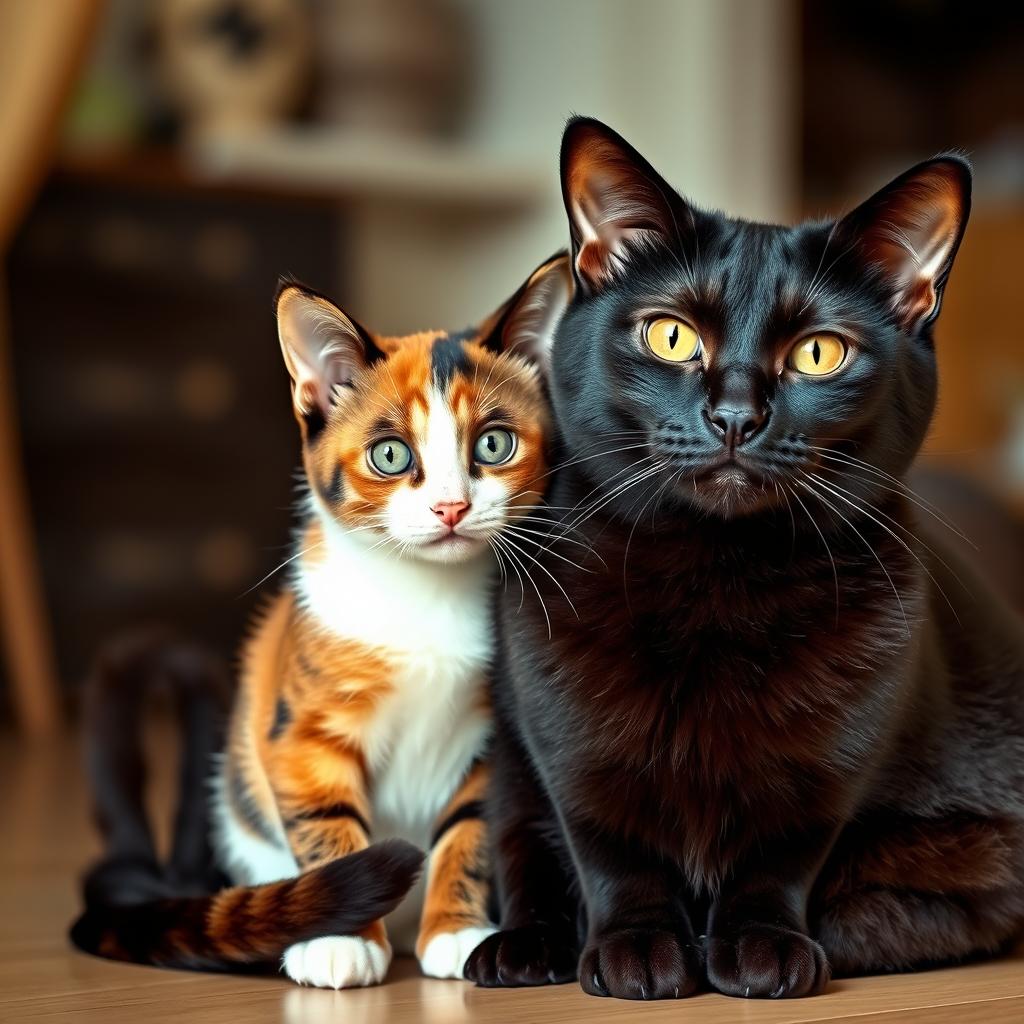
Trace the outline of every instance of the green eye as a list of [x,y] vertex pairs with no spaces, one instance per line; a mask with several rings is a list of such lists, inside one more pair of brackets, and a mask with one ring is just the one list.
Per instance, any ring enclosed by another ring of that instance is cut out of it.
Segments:
[[390,476],[399,475],[405,472],[412,463],[412,454],[408,446],[399,439],[389,439],[377,443],[369,449],[369,460],[371,464],[378,472]]
[[478,438],[474,447],[474,458],[477,463],[488,465],[498,465],[509,461],[517,448],[516,436],[508,430],[494,428],[483,432]]

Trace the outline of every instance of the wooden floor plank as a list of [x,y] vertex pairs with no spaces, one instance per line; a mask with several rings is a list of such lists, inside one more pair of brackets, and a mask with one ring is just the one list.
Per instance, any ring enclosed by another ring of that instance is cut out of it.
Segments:
[[[585,996],[576,985],[530,990],[481,991],[466,984],[422,979],[413,961],[399,960],[385,984],[373,989],[337,993],[296,987],[285,979],[192,974],[109,963],[79,954],[69,947],[64,936],[77,907],[77,876],[96,850],[77,745],[70,739],[31,745],[0,739],[0,836],[0,1022],[103,1024],[161,1024],[180,1021],[242,1024],[283,1021],[292,1024],[384,1024],[556,1024],[634,1021],[698,1024],[997,1024],[1024,1023],[1024,945],[1010,958],[921,974],[836,981],[825,995],[807,1000],[771,1002],[734,1000],[709,993],[678,1003],[637,1004]],[[167,805],[174,759],[161,757],[162,770],[153,781],[155,805]]]

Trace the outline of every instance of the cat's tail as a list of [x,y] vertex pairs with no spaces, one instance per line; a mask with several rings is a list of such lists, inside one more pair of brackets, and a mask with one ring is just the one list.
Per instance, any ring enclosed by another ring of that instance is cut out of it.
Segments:
[[106,958],[165,967],[204,970],[238,970],[249,966],[261,968],[278,963],[288,946],[325,935],[357,933],[394,909],[412,886],[420,870],[424,855],[411,844],[393,838],[339,859],[297,877],[260,886],[228,888],[210,896],[160,899],[138,904],[89,906],[71,928],[71,939],[80,949]]
[[[123,635],[107,643],[97,655],[83,693],[83,737],[87,773],[92,791],[93,815],[103,840],[104,853],[82,881],[85,904],[141,902],[170,895],[200,895],[220,886],[209,841],[210,780],[215,754],[222,749],[224,729],[232,698],[230,674],[220,660],[200,646],[185,642],[162,629],[146,629]],[[172,844],[165,864],[158,857],[146,805],[146,759],[143,753],[146,711],[161,693],[172,704],[177,720],[178,775],[176,812],[171,830]]]
[[[94,814],[104,842],[104,853],[82,882],[85,910],[71,928],[70,939],[81,950],[107,958],[168,967],[231,971],[276,963],[289,945],[314,937],[358,932],[393,909],[413,886],[424,857],[415,847],[394,839],[330,863],[297,878],[259,886],[224,889],[209,845],[209,783],[214,755],[222,748],[223,730],[231,699],[230,676],[221,662],[207,651],[152,629],[119,638],[100,651],[85,689],[84,722],[88,773],[93,786]],[[168,694],[178,714],[180,758],[178,804],[170,853],[164,864],[159,859],[145,806],[144,712],[156,690]]]

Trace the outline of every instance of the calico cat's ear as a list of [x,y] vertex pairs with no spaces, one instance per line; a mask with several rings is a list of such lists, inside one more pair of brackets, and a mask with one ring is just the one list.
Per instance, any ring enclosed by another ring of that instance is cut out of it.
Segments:
[[348,385],[358,371],[383,356],[367,332],[328,300],[302,285],[292,281],[282,280],[275,299],[275,312],[283,357],[293,381],[293,404],[300,419],[315,416],[325,420],[332,406],[335,388]]
[[598,289],[609,280],[628,255],[627,243],[653,238],[673,239],[678,235],[678,215],[685,202],[629,143],[601,122],[591,118],[573,118],[563,134],[561,153],[561,176],[563,196],[570,224],[573,271],[584,290]]
[[574,293],[568,253],[560,252],[540,265],[514,295],[480,327],[481,345],[495,352],[511,351],[527,359],[546,373],[551,343],[556,325]]
[[881,268],[893,291],[892,301],[897,319],[904,330],[912,332],[930,324],[938,314],[945,285],[965,229],[970,209],[972,176],[969,163],[960,156],[949,154],[924,162],[905,172],[840,221],[840,230],[857,240],[866,260]]

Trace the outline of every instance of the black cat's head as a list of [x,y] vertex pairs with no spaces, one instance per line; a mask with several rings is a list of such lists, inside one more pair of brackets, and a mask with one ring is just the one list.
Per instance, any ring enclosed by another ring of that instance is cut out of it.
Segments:
[[607,126],[592,119],[574,119],[565,130],[561,156],[562,188],[569,219],[576,294],[559,326],[552,354],[552,396],[570,455],[612,508],[638,510],[645,500],[684,505],[728,519],[779,505],[791,494],[829,479],[834,503],[870,501],[887,478],[905,471],[926,434],[936,395],[936,367],[931,332],[970,208],[970,166],[958,155],[945,155],[915,166],[842,218],[788,227],[747,222],[697,208],[674,191],[643,157]]

